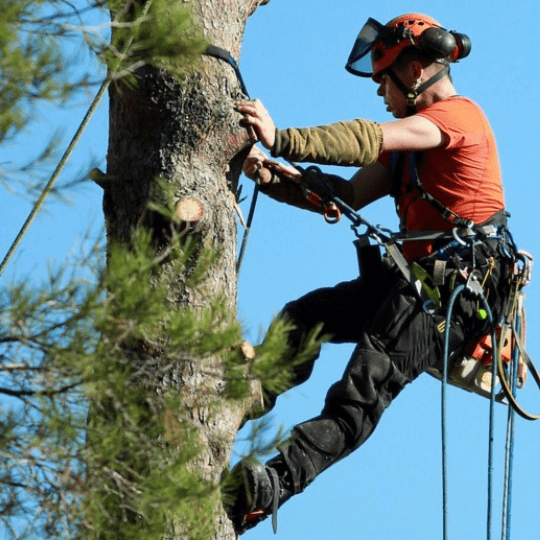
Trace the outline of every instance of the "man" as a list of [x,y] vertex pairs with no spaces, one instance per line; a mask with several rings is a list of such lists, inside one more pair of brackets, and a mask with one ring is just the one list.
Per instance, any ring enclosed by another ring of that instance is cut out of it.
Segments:
[[[358,279],[312,292],[284,307],[283,316],[295,326],[288,337],[292,349],[300,349],[303,337],[319,324],[334,343],[352,342],[358,344],[341,380],[330,388],[321,415],[296,427],[291,438],[267,464],[241,462],[232,470],[239,483],[228,512],[239,534],[275,512],[288,498],[304,490],[321,472],[359,447],[371,434],[385,409],[405,386],[428,368],[440,369],[443,361],[443,324],[446,304],[456,284],[465,283],[467,293],[459,296],[454,309],[450,335],[450,361],[459,358],[467,341],[489,332],[489,324],[478,309],[480,294],[488,299],[495,321],[500,319],[508,290],[510,250],[506,241],[504,202],[496,146],[490,127],[480,108],[467,98],[458,96],[449,75],[449,63],[466,56],[471,48],[467,36],[447,32],[432,18],[418,14],[405,14],[384,25],[370,18],[357,38],[346,67],[353,74],[372,77],[387,108],[397,120],[379,125],[364,119],[312,128],[278,130],[260,100],[238,103],[237,108],[271,154],[295,161],[363,167],[348,181],[309,168],[303,173],[267,158],[263,152],[255,150],[246,161],[245,172],[254,179],[257,173],[261,190],[276,199],[313,210],[321,211],[304,198],[300,184],[314,178],[330,186],[336,195],[356,210],[385,195],[394,196],[403,234],[402,256],[386,256],[381,262],[384,272],[367,272]],[[412,267],[429,275],[437,286],[438,299],[431,303],[411,284]],[[295,370],[293,385],[307,380],[315,359]]]

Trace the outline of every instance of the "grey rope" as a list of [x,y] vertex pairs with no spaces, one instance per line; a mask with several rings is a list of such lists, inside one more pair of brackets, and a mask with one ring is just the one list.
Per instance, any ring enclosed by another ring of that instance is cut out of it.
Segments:
[[[115,70],[105,80],[102,84],[65,152],[27,218],[0,265],[0,277],[9,262],[42,206],[46,198],[52,190],[55,183],[64,168],[74,149],[80,141],[82,135],[87,127],[90,120],[100,103],[112,80],[113,81]],[[142,17],[146,16],[153,1],[151,0],[144,7]],[[122,56],[126,54],[133,41],[133,37],[131,37],[123,51]]]

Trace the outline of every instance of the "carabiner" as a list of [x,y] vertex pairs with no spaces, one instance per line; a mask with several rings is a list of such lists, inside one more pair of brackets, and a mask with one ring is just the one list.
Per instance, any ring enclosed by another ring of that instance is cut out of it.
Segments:
[[516,260],[522,262],[522,268],[518,268],[516,272],[522,279],[523,286],[527,285],[531,281],[532,271],[532,267],[534,259],[531,254],[524,250],[519,249],[516,255]]
[[452,231],[452,235],[457,242],[463,246],[468,246],[468,243],[461,238],[458,234],[457,229],[457,227],[453,227],[451,233]]

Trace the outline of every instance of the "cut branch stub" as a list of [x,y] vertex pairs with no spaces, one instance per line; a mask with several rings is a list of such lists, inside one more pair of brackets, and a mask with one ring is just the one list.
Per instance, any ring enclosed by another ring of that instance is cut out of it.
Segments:
[[196,225],[203,219],[205,212],[203,203],[194,197],[187,197],[179,200],[176,204],[176,216],[182,221],[191,225]]
[[254,346],[249,342],[247,341],[243,341],[241,345],[241,351],[243,355],[246,360],[252,360],[255,358],[256,354]]

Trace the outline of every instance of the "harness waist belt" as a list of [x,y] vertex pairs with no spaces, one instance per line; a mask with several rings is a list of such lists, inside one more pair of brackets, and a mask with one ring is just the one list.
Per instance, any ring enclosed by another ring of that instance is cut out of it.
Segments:
[[499,226],[492,224],[487,224],[485,225],[476,225],[470,228],[456,228],[446,231],[411,231],[398,235],[397,240],[407,241],[426,240],[455,239],[459,240],[459,238],[468,238],[476,236],[480,233],[484,238],[497,238],[499,235]]

